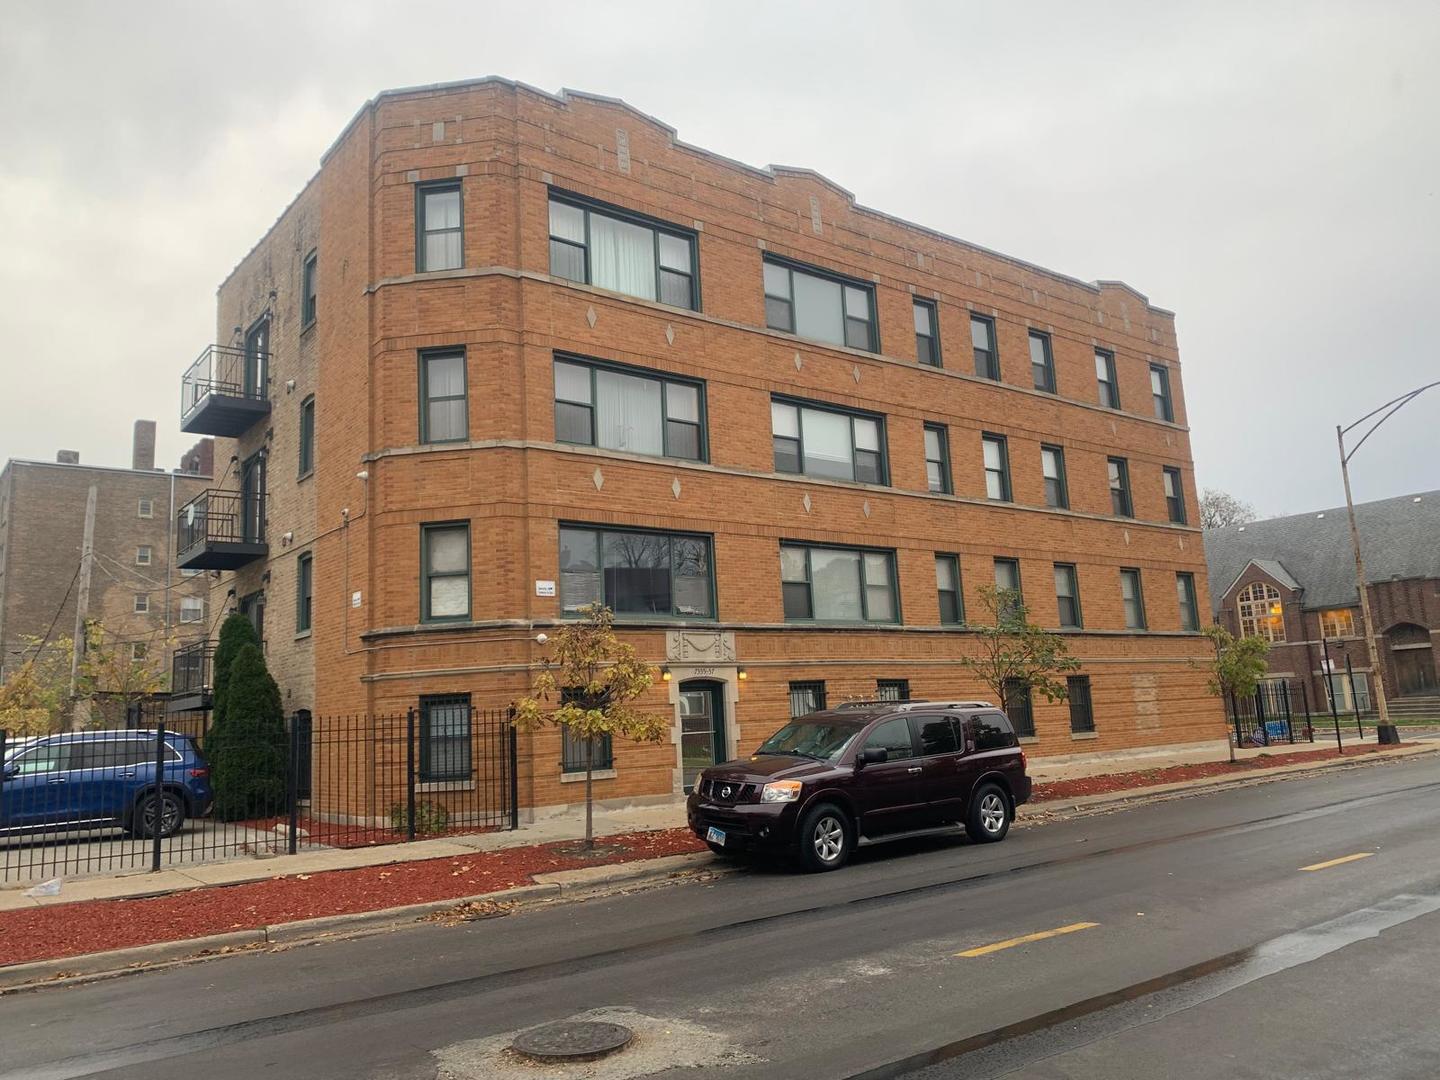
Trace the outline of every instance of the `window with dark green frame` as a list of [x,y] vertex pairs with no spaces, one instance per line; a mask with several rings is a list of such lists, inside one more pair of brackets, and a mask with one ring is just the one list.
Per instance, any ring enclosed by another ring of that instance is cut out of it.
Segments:
[[1059,624],[1060,628],[1073,629],[1082,627],[1082,618],[1078,585],[1078,575],[1074,564],[1056,563],[1054,567],[1054,574]]
[[1095,362],[1099,403],[1103,406],[1118,410],[1121,406],[1114,356],[1111,352],[1096,349]]
[[1003,706],[1017,736],[1023,738],[1034,738],[1036,734],[1034,723],[1031,685],[1021,678],[1008,678],[1003,682]]
[[[561,725],[562,743],[561,772],[567,774],[584,773],[586,769],[586,740],[573,734],[567,725]],[[589,740],[590,767],[592,771],[613,769],[613,737],[607,732],[595,736]],[[560,698],[562,704],[573,704],[582,692],[572,687],[561,689]]]
[[990,318],[972,313],[970,318],[972,342],[975,364],[975,372],[978,376],[996,381],[1000,380],[1000,373],[994,321]]
[[1107,458],[1108,480],[1112,503],[1112,510],[1115,515],[1123,517],[1133,517],[1133,507],[1128,470],[1128,463],[1125,458]]
[[421,525],[421,622],[443,622],[469,619],[471,610],[470,545],[469,523],[446,522]]
[[466,354],[464,349],[424,350],[419,355],[420,399],[420,441],[426,444],[468,440],[468,423]]
[[314,471],[315,410],[315,396],[311,395],[303,400],[300,407],[298,476],[303,478]]
[[419,758],[418,779],[423,782],[462,782],[472,779],[472,719],[471,698],[469,694],[422,695],[419,700]]
[[917,359],[920,364],[930,366],[941,367],[941,359],[937,304],[929,300],[915,299],[913,303],[914,324],[915,328]]
[[1068,485],[1063,447],[1050,445],[1041,445],[1042,473],[1046,505],[1052,508],[1068,509]]
[[1173,423],[1174,415],[1168,370],[1164,365],[1152,364],[1149,369],[1154,413],[1156,418]]
[[982,434],[982,451],[986,488],[986,497],[992,500],[1009,502],[1012,498],[1010,480],[1007,440],[1004,436],[989,434]]
[[1147,628],[1141,576],[1141,570],[1134,568],[1121,568],[1120,573],[1122,600],[1126,629],[1143,630]]
[[463,217],[461,180],[420,184],[416,185],[416,272],[425,272],[457,269],[463,267]]
[[1194,575],[1187,572],[1176,573],[1177,596],[1180,630],[1198,632],[1200,625],[1197,595]]
[[924,442],[928,491],[948,494],[952,492],[952,483],[948,443],[948,430],[944,425],[927,423],[924,427]]
[[313,592],[313,553],[306,552],[297,557],[296,570],[297,589],[296,600],[296,633],[303,633],[312,630]]
[[946,553],[936,553],[935,558],[938,601],[940,621],[943,625],[959,625],[964,623],[964,614],[959,560],[957,555]]
[[302,330],[307,328],[316,321],[318,309],[317,287],[318,259],[317,252],[312,251],[306,256],[302,269],[301,316]]
[[899,622],[899,599],[895,588],[894,551],[828,547],[782,542],[780,549],[784,617],[788,621],[821,621],[893,623]]
[[641,454],[693,460],[705,460],[704,384],[565,356],[554,360],[556,441]]
[[1162,472],[1168,519],[1172,523],[1185,525],[1187,520],[1182,477],[1180,469],[1172,467],[1163,467]]
[[715,618],[715,592],[711,540],[705,535],[599,528],[580,525],[562,525],[559,531],[560,597],[562,614],[573,616],[590,604],[605,603],[618,618],[637,617],[708,619]]
[[878,332],[875,321],[873,285],[815,268],[766,256],[763,266],[766,321],[768,327],[829,344],[874,352],[879,350]]
[[1094,732],[1095,728],[1090,677],[1085,675],[1067,677],[1067,699],[1069,707],[1071,730],[1074,735]]
[[888,483],[884,420],[881,416],[803,402],[776,398],[772,400],[772,431],[776,472],[883,485]]
[[695,232],[640,215],[575,197],[551,192],[549,208],[550,274],[642,299],[691,310],[699,310],[697,246]]
[[1023,599],[1023,594],[1019,563],[1017,559],[1006,557],[996,557],[994,561],[994,576],[996,589],[1003,591],[1012,591]]
[[1041,331],[1030,330],[1029,335],[1029,347],[1034,388],[1049,393],[1056,393],[1056,383],[1050,335]]

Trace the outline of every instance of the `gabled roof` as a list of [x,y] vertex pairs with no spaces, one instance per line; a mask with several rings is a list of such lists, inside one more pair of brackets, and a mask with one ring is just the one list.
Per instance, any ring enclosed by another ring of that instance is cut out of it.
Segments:
[[[1251,563],[1292,588],[1303,588],[1305,607],[1347,606],[1358,603],[1348,521],[1344,506],[1206,531],[1204,538],[1209,575],[1214,588],[1233,584]],[[1440,578],[1440,490],[1359,504],[1355,507],[1368,583],[1411,578]],[[1218,613],[1222,592],[1212,592],[1212,608]]]

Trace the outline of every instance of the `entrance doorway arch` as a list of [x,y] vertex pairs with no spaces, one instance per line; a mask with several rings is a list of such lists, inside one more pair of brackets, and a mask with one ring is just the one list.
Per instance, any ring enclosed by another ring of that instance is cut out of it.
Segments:
[[1401,696],[1434,693],[1440,689],[1440,683],[1437,679],[1434,651],[1429,630],[1414,623],[1400,623],[1386,631],[1386,640],[1390,649],[1398,691]]

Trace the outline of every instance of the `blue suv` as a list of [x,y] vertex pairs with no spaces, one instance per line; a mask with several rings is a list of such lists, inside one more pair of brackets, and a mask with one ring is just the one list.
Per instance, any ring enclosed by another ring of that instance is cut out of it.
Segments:
[[118,825],[135,836],[154,837],[157,827],[162,838],[176,834],[187,817],[201,817],[209,812],[213,799],[209,767],[193,737],[167,732],[159,800],[153,797],[156,786],[156,732],[140,730],[115,730],[56,734],[20,740],[5,747],[0,795],[0,833]]

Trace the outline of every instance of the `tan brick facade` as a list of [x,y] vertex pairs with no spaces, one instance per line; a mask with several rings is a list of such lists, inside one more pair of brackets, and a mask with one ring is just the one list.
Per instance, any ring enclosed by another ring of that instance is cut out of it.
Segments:
[[[1072,737],[1067,706],[1036,701],[1034,753],[1061,755],[1223,739],[1223,712],[1204,691],[1205,640],[1180,628],[1175,574],[1193,574],[1200,606],[1207,600],[1199,530],[1169,523],[1161,468],[1180,469],[1188,522],[1198,520],[1174,318],[1122,283],[1085,284],[866,209],[829,181],[805,170],[757,170],[677,142],[673,131],[619,103],[575,94],[560,99],[497,79],[383,95],[364,107],[326,156],[317,176],[219,290],[220,341],[270,311],[272,322],[271,418],[217,451],[217,472],[265,447],[269,455],[268,558],[214,582],[216,602],[265,590],[267,652],[290,705],[327,713],[404,711],[427,693],[470,693],[477,707],[500,706],[527,688],[542,650],[531,638],[560,617],[559,599],[538,583],[559,581],[559,522],[691,532],[712,538],[716,619],[626,623],[625,636],[674,678],[653,688],[648,703],[676,719],[680,683],[699,676],[723,686],[725,748],[744,752],[787,717],[789,682],[823,679],[830,702],[875,694],[876,679],[908,679],[912,695],[939,698],[980,694],[955,660],[974,645],[966,630],[941,625],[934,555],[959,555],[966,612],[975,617],[996,556],[1019,559],[1025,595],[1037,622],[1057,623],[1052,563],[1077,565],[1084,629],[1066,634],[1093,683],[1095,733]],[[557,443],[553,362],[561,352],[703,382],[708,455],[700,462]],[[698,245],[699,310],[685,310],[551,277],[547,215],[554,189],[693,231]],[[780,578],[780,541],[893,550],[900,619],[895,625],[786,624]],[[884,414],[889,479],[883,486],[776,473],[770,409],[773,394]],[[829,346],[766,328],[761,259],[769,252],[872,286],[880,351]],[[441,626],[422,623],[420,526],[448,520],[470,524],[470,618]],[[419,350],[465,348],[467,439],[420,444]],[[460,179],[464,225],[461,269],[416,273],[416,183]],[[679,745],[616,746],[614,775],[598,782],[602,799],[664,797],[679,789]],[[561,776],[558,734],[521,736],[520,805],[539,808],[576,798]],[[1007,437],[1014,503],[986,500],[980,433]],[[926,490],[924,423],[947,425],[954,495]],[[294,553],[315,552],[314,633],[294,638]],[[917,365],[912,299],[936,301],[943,368]],[[1001,382],[974,375],[970,311],[995,320]],[[1040,445],[1065,448],[1070,509],[1045,507]],[[298,406],[313,391],[317,401],[316,470],[296,479]],[[1058,395],[1033,390],[1027,331],[1051,335]],[[1148,630],[1125,629],[1119,568],[1141,570]],[[1128,460],[1135,519],[1112,515],[1106,458]],[[300,269],[309,250],[318,249],[318,321],[301,329]],[[1114,352],[1122,410],[1099,405],[1095,350]],[[1168,371],[1175,421],[1156,420],[1151,405],[1150,366]],[[666,634],[683,625],[702,657],[684,662]]]

